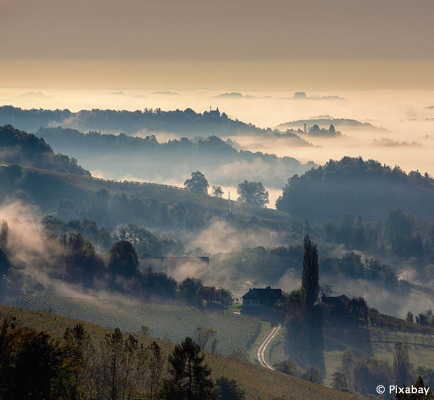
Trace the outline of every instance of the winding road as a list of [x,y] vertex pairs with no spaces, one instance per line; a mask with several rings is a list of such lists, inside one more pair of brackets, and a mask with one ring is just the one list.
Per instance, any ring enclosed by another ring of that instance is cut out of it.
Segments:
[[261,365],[267,368],[274,370],[274,368],[268,364],[268,363],[265,358],[265,351],[267,347],[274,338],[280,329],[281,328],[281,324],[276,325],[264,341],[259,348],[257,355],[259,361]]

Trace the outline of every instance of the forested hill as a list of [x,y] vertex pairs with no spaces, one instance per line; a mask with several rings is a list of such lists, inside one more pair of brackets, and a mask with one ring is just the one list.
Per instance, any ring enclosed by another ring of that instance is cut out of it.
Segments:
[[434,180],[429,175],[413,171],[407,174],[397,166],[392,168],[373,160],[364,161],[361,157],[357,158],[344,157],[340,162],[331,160],[323,166],[309,171],[302,175],[290,178],[276,204],[278,210],[285,211],[294,216],[314,222],[337,221],[345,213],[361,216],[365,220],[372,220],[379,216],[385,216],[390,209],[400,208],[405,211],[426,219],[430,218],[434,213]]
[[290,157],[278,157],[272,154],[266,154],[259,152],[253,153],[249,151],[237,150],[229,143],[215,136],[193,141],[186,138],[170,140],[166,143],[159,143],[153,134],[144,138],[124,135],[102,134],[98,132],[90,132],[85,134],[73,129],[53,128],[39,129],[36,134],[42,137],[58,151],[64,152],[78,159],[80,164],[90,170],[101,170],[107,173],[112,177],[118,179],[128,175],[149,181],[176,180],[182,182],[193,171],[200,170],[212,182],[222,185],[237,185],[245,179],[252,180],[260,180],[264,185],[280,189],[285,183],[288,176],[303,173],[309,169],[318,166],[312,162],[303,164],[294,158]]
[[[35,131],[40,128],[59,126],[77,129],[82,131],[95,130],[122,132],[130,134],[144,130],[156,132],[171,132],[188,137],[219,135],[226,135],[249,134],[271,136],[277,134],[270,129],[260,129],[254,125],[231,119],[225,114],[217,110],[201,113],[197,113],[192,109],[169,111],[163,111],[158,108],[132,111],[120,110],[104,110],[96,109],[73,112],[69,110],[50,110],[36,109],[26,110],[10,106],[2,106],[0,110],[0,124],[12,124],[20,129],[28,131]],[[294,134],[292,138],[295,145],[305,146],[310,144]]]
[[[0,201],[13,198],[38,206],[42,214],[56,214],[64,220],[90,218],[102,226],[114,228],[119,225],[133,223],[141,227],[148,227],[163,230],[185,229],[192,230],[203,228],[213,216],[227,217],[229,209],[227,200],[206,195],[197,194],[177,187],[148,183],[110,181],[89,177],[10,165],[0,165],[0,184],[3,189],[0,193]],[[274,210],[232,201],[232,214],[242,218],[260,217],[281,220],[287,219],[287,214]]]
[[0,126],[0,162],[18,164],[24,166],[29,166],[49,170],[90,176],[90,173],[78,165],[76,159],[60,154],[55,154],[52,149],[42,138],[40,139],[36,136],[16,129],[10,125]]

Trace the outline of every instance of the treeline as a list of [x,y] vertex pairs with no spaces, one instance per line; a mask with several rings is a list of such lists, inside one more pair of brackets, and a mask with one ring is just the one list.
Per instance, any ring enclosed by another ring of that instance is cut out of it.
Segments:
[[185,254],[185,249],[183,243],[178,239],[173,239],[166,235],[160,235],[156,234],[132,224],[121,227],[115,232],[110,229],[103,227],[99,228],[96,222],[86,218],[82,220],[72,220],[65,222],[52,216],[48,215],[41,220],[44,236],[58,238],[61,234],[77,233],[81,234],[86,240],[91,242],[95,245],[101,247],[104,251],[108,251],[111,246],[116,242],[120,240],[126,240],[132,243],[139,255],[144,253],[154,257],[162,257],[168,255],[181,255]]
[[399,207],[404,210],[425,219],[430,218],[434,213],[434,180],[427,173],[423,174],[417,171],[413,171],[407,174],[397,166],[393,168],[372,160],[365,161],[361,158],[344,157],[340,162],[331,160],[323,166],[311,170],[300,176],[296,175],[290,178],[276,204],[277,210],[286,211],[291,215],[306,220],[323,223],[328,220],[337,221],[345,213],[359,215],[364,219],[373,220],[377,217],[384,216],[388,211]]
[[215,134],[230,135],[241,133],[267,134],[273,132],[258,128],[253,125],[230,119],[225,113],[221,113],[217,110],[203,113],[197,113],[189,107],[185,110],[163,111],[159,108],[132,111],[120,110],[106,110],[96,109],[73,112],[69,110],[52,110],[36,109],[26,110],[10,106],[2,106],[0,110],[0,124],[15,124],[20,129],[35,131],[41,127],[60,126],[69,127],[85,131],[90,130],[121,131],[127,133],[135,133],[145,129],[149,131],[168,132],[197,136],[206,132],[211,132]]
[[[212,172],[216,167],[236,162],[260,164],[259,169],[267,169],[267,173],[259,172],[267,184],[276,187],[281,187],[285,182],[281,177],[289,174],[302,173],[317,165],[311,162],[304,164],[292,157],[279,157],[275,155],[241,150],[236,150],[231,144],[230,140],[225,141],[215,136],[210,136],[206,139],[192,140],[185,138],[170,140],[165,143],[159,143],[153,134],[144,138],[129,136],[123,133],[116,135],[92,131],[86,134],[72,129],[58,128],[39,129],[36,134],[42,137],[56,149],[86,161],[87,168],[103,170],[118,178],[128,174],[149,180],[154,180],[160,177],[168,179],[183,179],[186,173],[198,169]],[[233,184],[229,175],[222,171],[220,178],[223,185],[226,181]]]
[[[385,217],[379,217],[372,221],[365,221],[350,214],[344,214],[339,223],[328,221],[323,225],[316,224],[308,227],[317,240],[333,245],[344,244],[347,250],[361,251],[379,258],[386,258],[394,260],[398,264],[406,263],[416,270],[420,281],[431,282],[434,278],[434,219],[424,220],[414,215],[406,213],[398,208],[389,211]],[[360,276],[376,274],[392,282],[397,282],[390,270],[380,272],[378,262],[367,261],[370,265],[364,267],[360,266],[360,261],[357,261],[358,267],[351,268],[352,272],[346,275]],[[331,264],[328,268],[335,269]]]
[[[377,395],[376,389],[379,384],[384,385],[387,389],[389,385],[402,386],[402,385],[409,386],[413,382],[418,381],[422,383],[416,387],[431,387],[434,382],[434,370],[423,366],[415,366],[410,362],[409,351],[408,347],[399,342],[393,346],[393,362],[379,359],[375,357],[363,357],[357,358],[349,348],[342,353],[340,364],[332,376],[332,388],[347,392],[354,392],[363,395]],[[397,396],[396,398],[411,398]]]
[[[160,232],[178,229],[195,230],[203,228],[213,216],[228,217],[228,203],[220,198],[210,196],[198,195],[190,191],[166,185],[134,182],[117,182],[65,174],[57,174],[45,171],[24,168],[17,165],[12,165],[8,167],[0,166],[0,182],[4,188],[0,195],[0,201],[7,201],[11,199],[20,200],[28,204],[37,205],[43,214],[57,210],[57,216],[66,221],[87,218],[97,222],[101,226],[108,228],[131,223],[143,227],[156,227]],[[250,217],[256,215],[266,218],[276,218],[283,219],[284,215],[273,210],[257,207],[240,202],[232,202],[232,212],[242,218]]]
[[[0,238],[2,245],[2,251],[0,255],[0,270],[2,277],[0,284],[0,298],[12,297],[39,292],[50,294],[56,294],[62,283],[78,286],[80,291],[93,290],[105,290],[133,296],[145,301],[153,299],[187,302],[199,307],[216,308],[225,308],[232,304],[232,294],[227,290],[204,286],[200,279],[188,278],[178,284],[176,280],[162,272],[154,272],[152,265],[145,265],[141,272],[139,257],[133,245],[128,240],[120,240],[113,244],[108,254],[104,257],[100,256],[91,242],[85,240],[80,233],[61,234],[57,237],[50,237],[40,243],[39,248],[22,249],[22,242],[15,240],[10,242],[7,224],[3,223]],[[23,262],[23,258],[32,263]]]
[[[227,278],[235,281],[248,278],[254,283],[268,282],[272,285],[277,285],[280,280],[286,276],[290,279],[296,279],[300,276],[299,267],[302,263],[304,250],[302,246],[290,246],[286,247],[270,248],[259,247],[244,249],[235,251],[229,255],[219,257],[216,263],[215,271],[226,271]],[[408,295],[410,288],[407,281],[398,279],[397,273],[394,268],[375,259],[370,258],[362,259],[361,255],[353,252],[349,252],[341,257],[321,256],[319,260],[322,276],[327,283],[335,283],[340,280],[344,281],[362,279],[376,284],[384,289],[403,296]]]
[[97,398],[103,400],[131,400],[137,398],[177,400],[191,399],[210,400],[226,399],[243,400],[246,396],[235,380],[221,376],[215,383],[211,378],[211,369],[205,361],[204,349],[189,336],[182,343],[175,345],[172,354],[166,355],[159,344],[154,341],[146,347],[138,335],[126,335],[118,329],[107,335],[96,347],[81,323],[65,330],[62,340],[56,339],[46,332],[22,327],[11,317],[7,317],[2,320],[0,327],[0,399],[5,400],[25,399],[40,400],[83,400]]
[[49,170],[69,173],[81,175],[90,176],[90,173],[78,165],[76,159],[60,154],[55,154],[50,146],[41,138],[23,131],[17,130],[11,125],[0,126],[0,162],[15,164]]

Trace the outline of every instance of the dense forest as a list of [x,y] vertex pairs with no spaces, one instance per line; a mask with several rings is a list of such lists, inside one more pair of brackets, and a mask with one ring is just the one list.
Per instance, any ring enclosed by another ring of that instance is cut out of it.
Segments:
[[[219,307],[225,308],[232,303],[232,294],[227,290],[204,286],[200,279],[188,277],[178,284],[175,279],[162,272],[155,271],[150,264],[141,270],[139,256],[131,241],[120,239],[116,234],[111,238],[112,244],[104,257],[97,252],[93,243],[86,241],[80,233],[76,233],[72,230],[66,234],[57,228],[62,225],[51,218],[43,219],[44,229],[36,244],[26,243],[34,232],[30,230],[10,229],[6,221],[2,223],[0,238],[1,249],[0,266],[0,273],[2,277],[0,284],[0,299],[35,293],[61,294],[65,284],[75,286],[76,290],[91,293],[95,291],[108,291],[138,298],[142,301],[156,300],[189,303],[202,307],[214,308]],[[176,248],[176,243],[142,231],[142,236],[136,238],[137,248],[152,251],[157,246],[171,249]],[[83,222],[89,226],[97,227],[88,221]],[[154,244],[153,249],[145,245],[150,243]]]
[[0,162],[16,164],[55,171],[90,176],[89,172],[85,170],[77,164],[77,160],[62,154],[55,154],[50,146],[41,138],[23,131],[18,130],[10,125],[0,126]]
[[296,175],[290,178],[276,204],[277,209],[311,222],[324,222],[328,220],[337,221],[345,213],[361,216],[363,219],[372,220],[379,216],[383,216],[391,209],[400,208],[405,211],[426,219],[431,217],[434,213],[434,180],[427,173],[422,174],[418,171],[412,171],[407,174],[398,166],[392,168],[373,160],[364,161],[361,157],[357,158],[344,157],[341,161],[331,160],[323,166],[311,170],[300,176]]

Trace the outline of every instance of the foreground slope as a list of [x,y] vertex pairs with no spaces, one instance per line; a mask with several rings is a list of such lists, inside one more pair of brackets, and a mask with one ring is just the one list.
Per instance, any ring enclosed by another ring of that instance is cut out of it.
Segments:
[[55,314],[62,315],[70,318],[79,319],[92,323],[113,328],[118,327],[125,331],[134,332],[140,331],[142,325],[148,326],[151,330],[154,337],[174,342],[179,342],[187,336],[194,336],[196,328],[200,326],[206,329],[212,328],[217,331],[219,343],[218,348],[219,353],[227,355],[232,353],[233,349],[238,349],[245,354],[254,342],[261,326],[261,320],[258,318],[235,314],[227,312],[222,313],[201,311],[197,307],[165,304],[145,303],[135,300],[118,297],[114,300],[86,297],[68,297],[41,295],[36,294],[9,299],[8,304],[38,310],[51,310]]
[[[243,361],[213,354],[206,354],[206,360],[212,368],[212,378],[216,379],[223,375],[237,380],[240,386],[246,393],[246,400],[271,400],[275,398],[281,398],[287,400],[352,400],[360,399],[360,397],[340,392],[302,380]],[[0,306],[0,316],[13,315],[26,326],[37,329],[47,330],[57,337],[61,337],[66,327],[71,327],[79,321],[42,311],[8,306]],[[110,329],[95,325],[85,323],[85,328],[91,335],[95,343],[101,340]],[[158,341],[167,355],[173,348],[173,344],[163,341]],[[153,339],[148,337],[141,340],[148,345]]]

